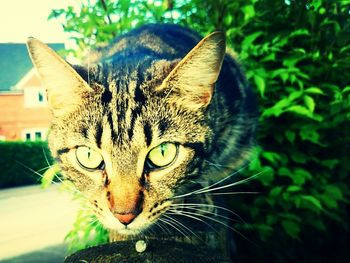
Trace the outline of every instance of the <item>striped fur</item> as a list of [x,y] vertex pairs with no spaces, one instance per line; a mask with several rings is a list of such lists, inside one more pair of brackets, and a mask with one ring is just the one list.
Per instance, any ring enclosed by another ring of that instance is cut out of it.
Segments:
[[[75,67],[73,74],[70,65],[65,64],[42,44],[35,40],[30,40],[28,46],[32,59],[48,90],[48,96],[54,117],[49,137],[49,144],[53,155],[59,162],[63,172],[90,201],[101,222],[121,235],[129,236],[143,232],[165,213],[172,202],[172,197],[191,188],[191,183],[195,178],[202,182],[214,181],[223,176],[227,175],[226,170],[213,169],[208,163],[216,163],[236,169],[247,160],[254,142],[255,120],[255,104],[253,96],[239,67],[233,57],[225,53],[224,35],[216,32],[196,45],[201,39],[199,35],[190,30],[174,25],[146,25],[119,37],[111,44],[87,54],[88,63]],[[172,142],[177,144],[179,148],[178,156],[172,167],[156,170],[145,169],[145,160],[149,151],[163,142]],[[74,152],[77,147],[84,145],[96,150],[103,156],[105,164],[104,170],[84,171],[76,165]],[[132,207],[139,210],[136,218],[125,227],[114,217],[115,213],[129,212]],[[55,78],[63,80],[56,84]],[[62,81],[65,87],[58,87]],[[59,64],[59,71],[54,67]],[[128,202],[135,202],[133,206]]]

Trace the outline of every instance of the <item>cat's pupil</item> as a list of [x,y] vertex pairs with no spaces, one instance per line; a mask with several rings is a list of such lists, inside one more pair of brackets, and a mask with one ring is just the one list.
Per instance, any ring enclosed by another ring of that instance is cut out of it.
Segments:
[[87,154],[88,155],[88,159],[90,159],[91,154],[90,147]]
[[165,144],[161,144],[161,148],[160,146],[162,156],[164,157],[165,156],[165,152],[167,149],[167,145]]

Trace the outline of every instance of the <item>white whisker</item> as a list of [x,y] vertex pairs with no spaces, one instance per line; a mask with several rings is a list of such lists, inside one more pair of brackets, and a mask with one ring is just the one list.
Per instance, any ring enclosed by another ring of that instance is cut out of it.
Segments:
[[170,209],[166,212],[170,212],[170,214],[174,215],[178,215],[186,217],[202,222],[202,223],[207,225],[209,227],[214,231],[217,233],[219,232],[215,229],[215,228],[205,221],[199,218],[194,216],[181,213],[181,211]]
[[207,216],[202,214],[199,214],[187,211],[182,211],[178,213],[185,214],[199,216],[213,221],[226,227],[230,229],[245,239],[250,242],[253,242],[251,241],[241,233],[239,231],[225,223],[212,217]]
[[228,208],[216,205],[206,204],[187,203],[182,203],[184,204],[171,204],[172,207],[180,207],[184,208],[189,207],[207,207],[211,208],[218,209],[225,211],[232,214],[238,218],[241,222],[245,223],[245,221],[236,213],[229,209]]
[[188,238],[186,234],[184,233],[179,229],[175,226],[174,226],[172,222],[168,222],[170,221],[167,219],[161,218],[157,219],[167,224],[183,235],[185,238]]
[[164,223],[158,220],[157,220],[155,224],[155,226],[159,227],[163,233],[164,232],[166,234],[170,234],[171,236],[171,232],[164,226],[163,228],[162,224],[164,224]]
[[[44,176],[38,172],[34,170],[28,166],[16,160],[16,162],[33,173],[37,175],[41,178],[44,178]],[[53,184],[57,184],[58,186],[58,183],[54,182],[53,183]]]
[[[207,210],[201,209],[194,207],[182,207],[183,209],[187,209],[196,211],[205,213],[206,214],[215,215],[213,216],[219,217],[225,219],[229,221],[232,220],[232,219],[226,216],[221,215],[218,213],[212,212]],[[181,210],[184,211],[186,210]]]
[[234,167],[232,166],[224,165],[212,162],[208,160],[203,160],[211,166],[213,166],[217,168],[227,168],[234,169]]
[[[226,185],[213,188],[210,188],[215,185],[215,184],[214,184],[209,187],[206,188],[208,189],[203,189],[196,192],[193,194],[201,194],[226,188],[231,187],[238,185],[243,184],[252,180],[256,178],[262,174],[263,173],[267,171],[265,170],[256,174],[244,179]],[[222,180],[217,183],[216,184],[217,184],[222,181]]]
[[217,182],[214,183],[201,189],[196,190],[189,193],[183,194],[178,196],[174,196],[172,199],[180,198],[188,196],[195,194],[201,193],[201,192],[206,190],[219,184],[227,180],[238,173],[245,169],[248,166],[245,166],[240,169],[234,172],[222,179]]
[[247,194],[260,194],[260,192],[223,192],[221,193],[211,193],[211,195],[232,195]]
[[162,215],[167,218],[168,218],[168,219],[173,221],[175,222],[180,226],[181,226],[189,232],[199,239],[200,239],[194,232],[182,223],[175,219],[165,214]]

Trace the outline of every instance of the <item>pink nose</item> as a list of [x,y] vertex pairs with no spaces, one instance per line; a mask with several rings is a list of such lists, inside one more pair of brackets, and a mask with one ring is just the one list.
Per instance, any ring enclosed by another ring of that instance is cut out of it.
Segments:
[[123,214],[119,214],[117,213],[114,215],[122,224],[127,225],[131,223],[137,215],[133,213]]

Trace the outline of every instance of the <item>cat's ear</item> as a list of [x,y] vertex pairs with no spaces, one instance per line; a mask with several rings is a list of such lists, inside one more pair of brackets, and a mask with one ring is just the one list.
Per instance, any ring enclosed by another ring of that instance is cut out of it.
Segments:
[[203,39],[180,61],[165,79],[158,90],[168,91],[167,97],[168,95],[169,100],[180,103],[186,107],[194,109],[205,108],[210,102],[213,95],[215,82],[217,81],[225,54],[226,46],[225,35],[221,32],[214,32]]
[[92,91],[92,89],[72,67],[55,52],[45,44],[34,38],[29,38],[27,42],[27,47],[32,61],[47,92],[48,103],[54,115],[57,116],[69,111],[79,104],[83,95]]

